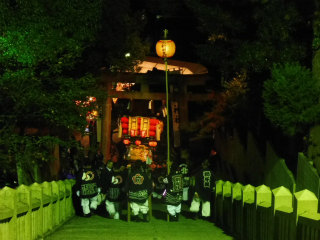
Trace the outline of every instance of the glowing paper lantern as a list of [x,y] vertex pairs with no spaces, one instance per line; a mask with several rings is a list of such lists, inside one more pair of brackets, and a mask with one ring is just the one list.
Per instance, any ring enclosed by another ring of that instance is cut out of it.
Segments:
[[162,58],[168,58],[172,57],[175,53],[176,47],[175,48],[175,43],[171,40],[159,40],[156,45],[156,51],[158,56]]
[[157,145],[157,142],[155,141],[150,141],[149,144],[149,146],[154,147],[158,146]]

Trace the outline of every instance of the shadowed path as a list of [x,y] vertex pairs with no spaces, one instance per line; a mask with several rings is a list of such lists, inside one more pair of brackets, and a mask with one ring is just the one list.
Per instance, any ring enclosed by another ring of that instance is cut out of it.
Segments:
[[194,220],[181,216],[179,222],[169,222],[165,221],[166,214],[158,207],[154,205],[153,208],[153,217],[149,223],[139,222],[128,222],[124,220],[114,220],[95,215],[90,218],[85,218],[76,216],[58,229],[53,234],[46,237],[45,240],[80,240],[84,239],[105,240],[129,240],[133,239],[146,240],[199,240],[203,239],[208,240],[232,240],[233,238],[223,233],[223,231],[212,223],[204,220]]

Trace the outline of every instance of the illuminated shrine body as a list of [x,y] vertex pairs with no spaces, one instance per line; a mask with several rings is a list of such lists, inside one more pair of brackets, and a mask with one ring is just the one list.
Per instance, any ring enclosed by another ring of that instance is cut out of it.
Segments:
[[[100,138],[102,151],[107,161],[111,158],[111,145],[117,144],[121,141],[126,144],[127,150],[125,157],[129,161],[140,159],[149,163],[153,161],[153,153],[163,139],[163,129],[166,128],[165,119],[168,112],[166,108],[165,65],[162,58],[155,57],[147,57],[144,61],[135,68],[135,72],[119,73],[102,72],[101,87],[107,91],[107,99],[103,107],[103,117],[101,127],[98,133],[98,140]],[[170,126],[171,130],[170,137],[174,147],[180,147],[180,125],[189,123],[189,115],[188,106],[190,102],[194,102],[207,101],[212,99],[212,93],[207,93],[206,84],[209,79],[207,68],[200,64],[168,59],[168,67]]]

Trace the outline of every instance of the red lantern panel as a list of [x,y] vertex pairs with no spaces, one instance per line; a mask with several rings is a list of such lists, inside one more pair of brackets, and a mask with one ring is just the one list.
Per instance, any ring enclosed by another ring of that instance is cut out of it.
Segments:
[[158,119],[152,119],[151,117],[150,121],[150,125],[156,125],[160,122],[159,121]]
[[156,131],[156,126],[154,125],[150,125],[149,130],[152,131]]
[[142,138],[147,137],[147,131],[145,130],[141,130],[140,133],[141,137],[144,137]]
[[126,117],[122,117],[121,120],[122,123],[128,123],[129,121],[130,120]]
[[123,129],[128,129],[128,123],[122,123],[122,125],[121,125]]
[[154,131],[149,131],[149,136],[150,136],[154,137],[156,134],[156,132]]

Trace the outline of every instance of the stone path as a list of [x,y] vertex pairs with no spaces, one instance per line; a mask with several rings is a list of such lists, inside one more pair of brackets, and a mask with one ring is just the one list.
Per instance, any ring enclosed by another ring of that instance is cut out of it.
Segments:
[[[45,238],[47,240],[80,240],[84,239],[103,240],[184,240],[232,240],[233,238],[227,235],[219,228],[212,223],[201,219],[195,220],[186,217],[182,215],[179,222],[167,222],[165,210],[163,206],[153,204],[153,217],[149,223],[139,222],[127,222],[126,219],[118,220],[109,219],[101,216],[95,215],[90,218],[85,218],[76,216],[53,233]],[[123,217],[125,217],[125,211],[123,211]]]

